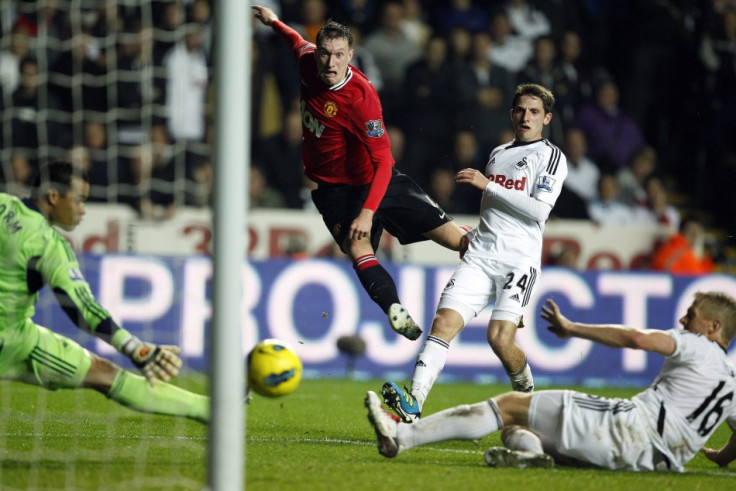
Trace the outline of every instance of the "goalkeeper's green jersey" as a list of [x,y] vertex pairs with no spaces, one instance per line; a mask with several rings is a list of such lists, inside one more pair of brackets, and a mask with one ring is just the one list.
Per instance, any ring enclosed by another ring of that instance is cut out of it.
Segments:
[[20,326],[34,315],[38,293],[45,284],[49,284],[63,309],[76,325],[109,341],[111,336],[118,328],[110,318],[110,314],[95,301],[88,284],[82,274],[75,254],[66,239],[53,227],[30,199],[21,199],[5,193],[0,193],[0,331]]

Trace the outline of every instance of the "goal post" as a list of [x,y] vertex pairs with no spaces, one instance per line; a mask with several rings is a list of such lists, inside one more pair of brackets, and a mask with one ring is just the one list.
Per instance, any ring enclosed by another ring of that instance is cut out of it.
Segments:
[[216,102],[213,230],[214,234],[213,253],[213,321],[210,336],[210,375],[212,419],[210,425],[208,479],[210,488],[215,491],[242,489],[245,475],[244,373],[245,367],[242,350],[240,314],[240,302],[242,297],[241,274],[245,253],[245,215],[248,184],[245,170],[249,167],[250,102],[249,93],[251,19],[249,15],[249,3],[241,0],[220,0],[216,3],[215,26],[215,64]]

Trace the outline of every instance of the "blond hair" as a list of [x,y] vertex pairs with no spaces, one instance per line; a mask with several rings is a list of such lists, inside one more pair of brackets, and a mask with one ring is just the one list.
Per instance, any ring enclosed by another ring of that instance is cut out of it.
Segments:
[[722,324],[721,333],[721,339],[728,345],[736,334],[736,301],[733,297],[721,292],[696,292],[694,301],[698,302],[699,310],[704,317],[710,320],[720,320]]

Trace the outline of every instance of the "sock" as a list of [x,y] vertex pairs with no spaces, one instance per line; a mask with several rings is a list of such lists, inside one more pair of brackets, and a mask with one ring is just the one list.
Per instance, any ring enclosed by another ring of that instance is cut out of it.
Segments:
[[373,301],[377,303],[386,314],[390,306],[395,303],[400,303],[396,287],[393,279],[378,261],[374,254],[368,254],[355,259],[353,266],[362,285]]
[[418,356],[415,366],[411,384],[411,394],[416,398],[420,411],[434,383],[444,367],[449,349],[449,343],[441,338],[432,335],[428,335],[422,350]]
[[534,383],[531,370],[527,362],[525,361],[524,367],[519,371],[515,373],[511,373],[507,372],[514,391],[525,392],[532,392],[534,388]]
[[471,440],[479,439],[502,428],[503,424],[497,407],[493,399],[470,405],[462,405],[447,409],[418,420],[411,424],[399,424],[397,430],[397,440],[402,451],[413,447],[452,439]]
[[193,393],[167,383],[159,381],[152,387],[143,377],[121,369],[115,378],[107,397],[129,408],[143,412],[185,417],[205,423],[209,422],[209,397]]
[[516,427],[502,434],[502,441],[506,447],[512,450],[523,451],[527,451],[539,454],[544,453],[543,446],[540,438],[536,434],[525,428],[520,427]]

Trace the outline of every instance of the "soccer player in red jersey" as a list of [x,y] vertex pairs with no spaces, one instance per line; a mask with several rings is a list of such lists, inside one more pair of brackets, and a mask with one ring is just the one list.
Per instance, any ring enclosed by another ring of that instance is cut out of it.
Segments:
[[301,107],[303,134],[303,158],[306,176],[316,182],[318,187],[312,194],[312,199],[336,242],[351,259],[361,283],[372,299],[388,314],[391,328],[413,341],[423,333],[400,303],[394,281],[376,258],[375,253],[382,231],[386,230],[404,244],[430,239],[453,250],[461,250],[466,230],[457,225],[412,179],[396,170],[383,120],[381,103],[374,87],[364,74],[349,64],[353,56],[353,39],[348,27],[331,20],[319,31],[315,45],[304,40],[301,35],[279,20],[273,10],[260,6],[253,6],[255,17],[281,35],[297,59],[301,81]]

